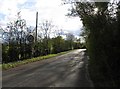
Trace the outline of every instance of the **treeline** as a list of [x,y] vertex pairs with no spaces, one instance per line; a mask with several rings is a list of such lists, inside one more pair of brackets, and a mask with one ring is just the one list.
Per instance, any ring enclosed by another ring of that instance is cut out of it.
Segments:
[[37,40],[35,41],[36,36],[35,35],[35,29],[31,27],[29,29],[26,25],[26,21],[20,17],[18,15],[18,17],[14,22],[10,22],[6,27],[5,30],[1,28],[1,30],[3,30],[4,31],[2,35],[4,41],[2,45],[2,63],[7,63],[17,61],[19,61],[35,57],[51,54],[55,54],[61,52],[70,50],[75,49],[81,48],[82,46],[79,39],[75,40],[75,39],[74,35],[70,33],[66,34],[66,38],[64,40],[62,37],[60,33],[62,33],[57,31],[58,29],[53,30],[52,33],[54,32],[54,37],[50,37],[51,33],[50,31],[51,31],[53,26],[50,21],[45,21],[41,24],[40,28],[38,28]]
[[113,2],[76,2],[75,5],[77,7],[73,8],[72,9],[71,13],[67,15],[79,16],[81,19],[83,23],[84,27],[83,32],[84,30],[83,34],[86,40],[86,45],[88,53],[90,58],[89,63],[89,70],[92,81],[93,80],[95,87],[118,87],[120,83],[120,43],[120,1],[113,0]]
[[81,48],[82,43],[81,45],[80,42],[75,42],[70,40],[66,40],[61,37],[62,36],[58,36],[55,38],[43,39],[43,40],[36,42],[38,43],[27,44],[23,43],[20,45],[17,44],[13,42],[8,45],[9,44],[2,44],[2,63],[6,63],[16,61],[24,60],[29,58],[41,56],[49,54],[54,54],[65,51],[76,49]]

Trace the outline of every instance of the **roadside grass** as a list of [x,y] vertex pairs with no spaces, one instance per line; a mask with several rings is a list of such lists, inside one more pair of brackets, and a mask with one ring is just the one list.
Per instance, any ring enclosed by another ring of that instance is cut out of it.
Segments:
[[19,67],[18,66],[30,63],[42,60],[54,57],[59,56],[63,54],[65,54],[71,51],[74,51],[72,50],[68,51],[62,52],[55,54],[51,54],[44,56],[37,57],[33,58],[20,61],[13,62],[1,64],[0,67],[2,67],[2,70],[7,70],[15,67]]

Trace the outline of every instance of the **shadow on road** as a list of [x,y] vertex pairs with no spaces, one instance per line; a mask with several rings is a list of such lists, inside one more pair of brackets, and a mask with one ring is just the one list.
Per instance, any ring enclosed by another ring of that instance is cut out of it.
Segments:
[[90,80],[89,75],[87,69],[87,65],[88,61],[87,56],[85,50],[81,49],[77,50],[76,50],[64,55],[48,59],[44,61],[38,62],[33,63],[25,65],[21,67],[16,68],[6,71],[3,72],[3,87],[93,87],[92,82]]

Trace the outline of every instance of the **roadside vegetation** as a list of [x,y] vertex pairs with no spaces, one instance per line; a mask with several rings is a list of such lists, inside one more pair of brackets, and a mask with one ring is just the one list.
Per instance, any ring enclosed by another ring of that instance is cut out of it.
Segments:
[[[15,67],[20,65],[25,64],[36,61],[40,60],[45,59],[63,54],[70,50],[82,48],[83,47],[83,43],[81,43],[81,39],[79,38],[80,39],[75,38],[73,34],[69,33],[65,33],[60,29],[53,25],[51,21],[46,20],[40,23],[40,25],[35,27],[28,27],[26,21],[26,20],[21,18],[20,12],[18,12],[17,15],[16,20],[12,21],[11,20],[4,29],[1,27],[0,26],[0,30],[3,31],[2,36],[3,41],[2,46],[2,65],[3,69],[7,69]],[[64,38],[63,39],[63,34],[66,37]],[[38,24],[37,22],[36,25]],[[52,34],[52,38],[51,36]]]
[[1,68],[2,66],[2,70],[7,70],[15,67],[19,67],[18,66],[30,63],[38,61],[43,60],[54,57],[62,55],[67,53],[71,51],[65,51],[67,52],[62,52],[55,54],[51,54],[44,56],[37,57],[33,58],[20,61],[17,61],[8,63],[4,63],[1,65],[0,66]]
[[79,16],[81,19],[83,23],[83,31],[82,36],[85,38],[86,42],[86,46],[90,60],[89,61],[89,70],[90,76],[93,82],[95,87],[118,87],[120,83],[120,43],[120,1],[118,0],[113,0],[111,3],[111,0],[108,2],[77,2],[74,0],[64,0],[66,4],[72,4],[75,6],[71,8],[71,13],[67,14],[70,16]]

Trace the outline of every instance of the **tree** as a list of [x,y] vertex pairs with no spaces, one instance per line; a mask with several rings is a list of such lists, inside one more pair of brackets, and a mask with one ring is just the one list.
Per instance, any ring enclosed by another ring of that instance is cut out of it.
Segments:
[[[119,31],[119,16],[120,18],[119,12],[119,6],[120,0],[117,4],[117,2],[109,3],[111,2],[78,2],[71,0],[69,0],[67,1],[74,2],[75,8],[72,8],[72,10],[70,14],[67,15],[78,16],[81,18],[85,29],[84,30],[84,36],[86,35],[87,46],[88,52],[90,59],[90,73],[93,80],[94,80],[95,86],[119,86],[120,80],[117,78],[119,77],[120,79],[120,76],[118,75],[120,72],[118,69],[120,62],[119,63],[120,56],[118,55],[120,52],[119,48],[118,50],[119,40],[120,36],[118,35]],[[110,81],[112,82],[107,82]],[[116,8],[117,6],[118,8]],[[99,80],[99,84],[98,82]],[[100,76],[102,77],[99,77]],[[100,84],[102,85],[99,85]]]
[[57,38],[52,38],[53,51],[53,53],[58,53],[64,51],[65,47],[64,49],[64,43],[65,43],[64,39],[60,36],[55,37]]
[[73,49],[73,47],[74,39],[75,39],[73,34],[69,33],[66,35],[66,39],[68,42],[68,46],[69,48],[67,49]]
[[51,48],[49,47],[51,47],[49,43],[50,36],[51,32],[51,30],[53,27],[53,25],[51,21],[45,20],[47,21],[42,22],[40,25],[42,32],[43,40],[44,46],[43,44],[44,51],[46,55],[49,53]]
[[[20,15],[20,11],[17,15],[18,15],[16,20],[12,21],[8,23],[6,28],[5,28],[3,33],[2,36],[2,37],[6,43],[7,44],[3,43],[3,48],[3,49],[7,49],[7,52],[4,52],[3,51],[3,55],[4,57],[4,53],[6,53],[6,56],[8,56],[3,58],[4,62],[10,62],[14,61],[21,60],[28,58],[32,57],[31,56],[32,50],[31,51],[32,45],[31,47],[30,43],[27,38],[29,36],[29,32],[27,32],[28,29],[27,28],[25,19],[22,19]],[[31,49],[28,51],[26,50]],[[5,45],[6,48],[4,48]],[[26,47],[29,46],[28,48]]]

